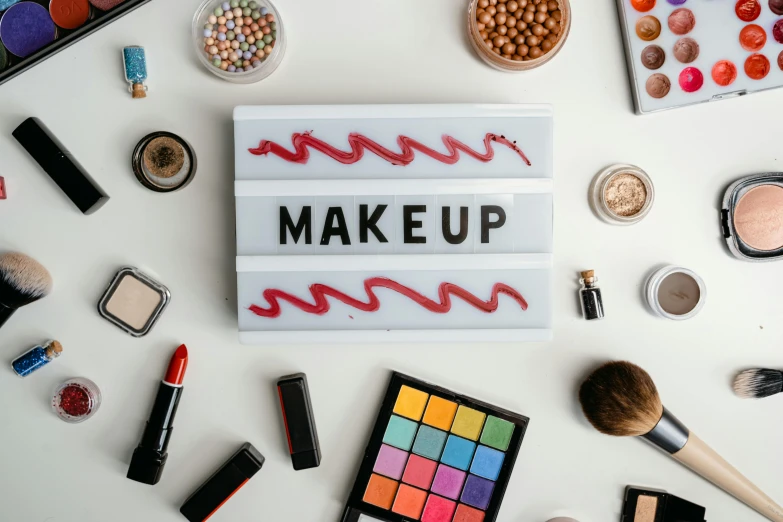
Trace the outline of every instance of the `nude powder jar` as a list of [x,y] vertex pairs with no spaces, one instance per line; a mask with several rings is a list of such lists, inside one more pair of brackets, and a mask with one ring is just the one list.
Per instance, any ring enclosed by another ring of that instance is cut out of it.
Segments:
[[783,257],[783,173],[771,172],[745,177],[731,184],[725,192],[721,212],[721,220],[722,232],[731,253],[739,259],[755,262],[771,261]]
[[165,286],[157,282],[134,267],[123,267],[115,276],[98,304],[99,313],[106,319],[134,337],[140,337],[145,335],[151,330],[170,301],[170,292]]
[[607,223],[617,225],[630,225],[641,221],[650,211],[654,202],[655,195],[652,181],[648,174],[638,167],[626,164],[617,164],[608,167],[602,171],[594,178],[590,188],[590,203],[596,215]]

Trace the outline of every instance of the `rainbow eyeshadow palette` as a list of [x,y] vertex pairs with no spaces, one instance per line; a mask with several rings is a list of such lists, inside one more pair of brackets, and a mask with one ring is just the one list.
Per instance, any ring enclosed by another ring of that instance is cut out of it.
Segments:
[[0,84],[23,72],[90,34],[149,1],[141,0],[0,0]]
[[342,518],[342,522],[495,522],[529,421],[527,417],[515,414],[395,372],[392,377],[356,480]]
[[783,2],[779,0],[730,0],[717,2],[706,0],[617,0],[636,111],[640,114],[743,95],[783,86]]

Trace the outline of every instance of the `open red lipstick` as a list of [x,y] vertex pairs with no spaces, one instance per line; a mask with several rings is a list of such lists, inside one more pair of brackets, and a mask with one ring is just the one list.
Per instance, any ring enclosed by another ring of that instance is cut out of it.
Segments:
[[182,385],[188,361],[188,352],[186,347],[183,343],[174,353],[164,378],[160,385],[152,410],[139,446],[134,451],[128,472],[127,477],[132,480],[151,485],[157,484],[161,477],[167,458],[167,449],[173,429],[173,422],[183,389]]

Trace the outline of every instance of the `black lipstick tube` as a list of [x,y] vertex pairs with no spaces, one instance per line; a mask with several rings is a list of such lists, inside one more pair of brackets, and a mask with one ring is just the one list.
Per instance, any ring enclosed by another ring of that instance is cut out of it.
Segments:
[[151,485],[157,484],[160,479],[168,456],[167,449],[173,430],[173,422],[183,390],[182,386],[174,386],[163,381],[160,385],[151,414],[147,423],[139,446],[135,449],[126,478],[139,482]]

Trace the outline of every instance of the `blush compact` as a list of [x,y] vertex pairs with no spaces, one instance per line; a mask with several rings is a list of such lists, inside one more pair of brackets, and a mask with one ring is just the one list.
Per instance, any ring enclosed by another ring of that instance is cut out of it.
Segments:
[[783,172],[768,172],[745,177],[731,184],[725,192],[721,212],[721,220],[722,232],[731,253],[739,259],[754,262],[772,261],[783,257]]

